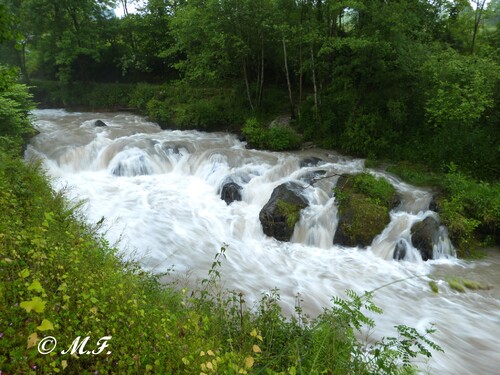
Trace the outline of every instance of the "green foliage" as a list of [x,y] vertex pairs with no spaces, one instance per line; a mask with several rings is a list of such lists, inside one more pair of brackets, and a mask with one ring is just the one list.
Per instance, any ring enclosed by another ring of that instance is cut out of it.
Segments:
[[28,91],[28,88],[24,85],[17,83],[18,73],[16,69],[10,69],[0,65],[0,136],[23,136],[32,133],[32,129],[28,119],[29,112],[33,107],[31,100],[31,96]]
[[442,186],[442,174],[432,171],[429,166],[423,165],[424,164],[413,163],[406,161],[402,161],[392,165],[387,166],[387,171],[393,173],[397,175],[405,181],[413,185],[422,186]]
[[296,223],[300,220],[300,214],[302,207],[298,206],[299,205],[292,204],[282,200],[277,200],[277,208],[280,214],[286,216],[286,222],[289,228],[294,228]]
[[449,230],[451,238],[459,249],[459,254],[473,256],[479,244],[478,241],[482,234],[483,239],[490,242],[495,241],[500,229],[500,184],[494,183],[477,182],[456,171],[452,171],[445,176],[444,183],[446,194],[445,198],[440,201],[442,220]]
[[358,174],[352,177],[353,188],[355,192],[363,194],[371,198],[372,200],[380,202],[384,205],[389,207],[393,202],[395,195],[395,189],[386,179],[382,178],[378,178],[368,173],[361,173],[363,174]]
[[250,146],[259,149],[268,149],[274,151],[294,150],[299,148],[301,144],[301,138],[292,128],[281,126],[272,127],[268,128],[258,122],[257,118],[248,118],[242,130],[243,134],[245,135]]

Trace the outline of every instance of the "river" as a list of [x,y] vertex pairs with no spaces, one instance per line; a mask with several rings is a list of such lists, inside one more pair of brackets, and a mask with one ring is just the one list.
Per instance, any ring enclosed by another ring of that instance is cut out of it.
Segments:
[[[500,255],[497,249],[482,261],[457,260],[445,242],[438,259],[424,262],[412,247],[404,261],[393,261],[392,256],[395,245],[399,239],[409,240],[411,223],[436,214],[428,210],[431,195],[428,190],[410,186],[381,171],[371,170],[374,175],[385,175],[403,198],[402,204],[391,212],[391,222],[367,249],[339,247],[332,244],[337,219],[334,193],[336,178],[326,178],[310,186],[308,180],[314,171],[320,169],[332,174],[364,171],[364,161],[321,150],[281,153],[248,150],[233,134],[163,130],[139,116],[127,113],[74,113],[58,110],[34,110],[35,124],[40,132],[31,142],[26,151],[26,159],[40,158],[56,189],[64,189],[68,197],[76,201],[85,200],[83,208],[88,223],[96,223],[104,219],[103,233],[126,256],[140,261],[144,268],[157,272],[173,269],[171,277],[193,280],[205,278],[216,254],[225,243],[227,247],[221,270],[223,286],[243,293],[249,307],[266,290],[279,288],[284,312],[293,314],[297,292],[301,295],[303,311],[314,316],[330,305],[332,295],[344,296],[348,288],[360,293],[393,283],[376,291],[374,301],[385,313],[375,317],[377,327],[366,340],[393,335],[395,325],[406,324],[422,331],[433,323],[438,331],[430,338],[444,348],[444,353],[434,353],[431,361],[418,363],[424,373],[441,374],[497,374],[500,368]],[[280,242],[263,234],[258,214],[277,185],[292,180],[303,184],[309,207],[304,210],[290,243]],[[449,275],[464,277],[492,286],[489,290],[457,292],[449,288],[444,278]],[[220,189],[228,180],[242,185],[242,200],[227,205],[220,197]],[[319,166],[299,166],[309,156],[321,159]],[[431,292],[428,283],[433,278],[441,289],[438,294]],[[104,121],[108,126],[95,127],[96,119]]]

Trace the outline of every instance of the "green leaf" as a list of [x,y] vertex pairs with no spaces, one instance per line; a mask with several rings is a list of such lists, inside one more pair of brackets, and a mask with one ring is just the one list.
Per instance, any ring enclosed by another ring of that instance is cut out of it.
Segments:
[[24,269],[20,272],[19,271],[19,276],[24,279],[28,277],[30,274],[30,273],[29,269],[26,268]]
[[53,324],[48,320],[44,318],[40,326],[37,326],[37,329],[41,331],[53,330],[54,328]]
[[42,293],[45,291],[38,280],[34,280],[32,284],[28,287],[28,290],[33,290],[37,292]]
[[46,302],[47,301],[42,301],[42,299],[38,297],[32,297],[34,298],[30,301],[24,301],[20,303],[20,307],[25,309],[28,313],[32,310],[39,313],[43,312],[45,308]]

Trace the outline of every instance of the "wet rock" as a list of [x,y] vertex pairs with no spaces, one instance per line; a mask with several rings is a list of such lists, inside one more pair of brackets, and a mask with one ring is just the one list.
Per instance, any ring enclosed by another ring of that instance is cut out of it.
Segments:
[[390,221],[389,211],[393,208],[396,191],[388,186],[383,197],[374,193],[370,193],[371,190],[378,191],[367,187],[376,186],[380,183],[375,177],[365,174],[350,176],[342,175],[337,182],[336,192],[338,204],[338,213],[339,219],[337,228],[334,236],[333,243],[344,246],[353,247],[359,246],[364,247],[371,245],[374,237],[381,233]]
[[428,217],[423,220],[414,224],[411,229],[411,241],[413,246],[418,249],[421,254],[423,260],[425,261],[433,258],[433,248],[439,239],[439,228],[440,226],[437,220],[432,217]]
[[323,160],[317,157],[308,157],[303,159],[302,159],[299,164],[300,168],[309,167],[313,167],[318,166],[321,162],[322,164]]
[[429,210],[431,210],[435,212],[439,212],[440,211],[438,202],[437,197],[435,194],[432,198],[431,202],[429,204]]
[[407,251],[407,245],[405,241],[401,239],[397,242],[393,255],[393,259],[396,260],[402,260],[405,258]]
[[288,182],[275,188],[269,200],[260,212],[259,217],[264,233],[281,241],[289,241],[293,234],[295,224],[300,219],[300,211],[308,206],[308,202],[302,195],[302,187],[298,183]]
[[94,124],[94,126],[99,127],[107,127],[107,124],[105,123],[101,120],[96,120]]
[[225,201],[227,205],[228,205],[235,201],[241,201],[242,198],[241,193],[242,187],[236,183],[234,182],[231,182],[224,184],[221,191],[221,199]]

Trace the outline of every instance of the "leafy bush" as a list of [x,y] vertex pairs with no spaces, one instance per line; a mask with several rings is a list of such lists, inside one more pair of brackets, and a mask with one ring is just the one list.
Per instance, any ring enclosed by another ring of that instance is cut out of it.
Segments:
[[31,96],[28,91],[28,88],[24,85],[17,83],[18,73],[15,69],[10,69],[0,65],[0,136],[8,136],[21,137],[30,134],[33,130],[29,121],[28,116],[29,112],[33,107],[31,100]]
[[162,126],[169,124],[172,120],[172,112],[168,103],[164,99],[163,101],[155,98],[151,98],[147,103],[144,112],[149,118],[152,121],[156,122]]
[[268,149],[274,151],[294,150],[300,147],[302,140],[300,136],[292,129],[288,127],[279,126],[268,128],[259,123],[256,118],[248,118],[242,130],[243,134],[245,135],[250,146],[259,149]]
[[142,112],[145,111],[149,102],[154,99],[160,99],[159,96],[165,92],[157,85],[153,85],[140,83],[136,85],[133,91],[130,95],[129,105],[134,108]]
[[463,174],[452,169],[452,171],[445,176],[443,183],[446,195],[440,200],[441,213],[440,213],[442,220],[449,230],[451,238],[458,247],[460,255],[473,255],[475,252],[475,248],[479,246],[478,239],[482,237],[490,242],[498,242],[498,236],[500,229],[500,184],[496,183],[477,182],[469,178]]

